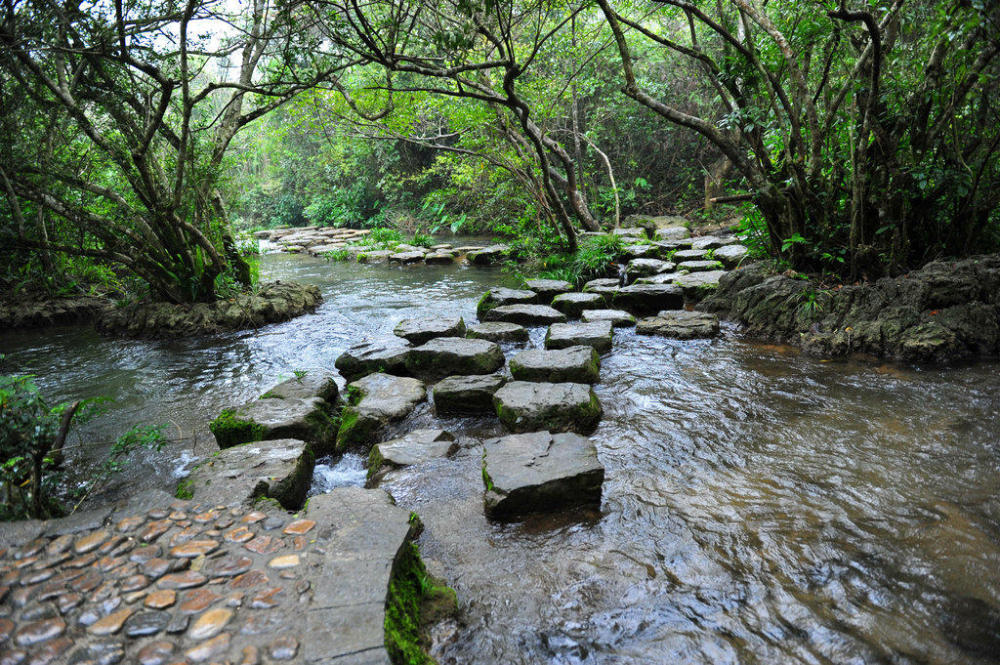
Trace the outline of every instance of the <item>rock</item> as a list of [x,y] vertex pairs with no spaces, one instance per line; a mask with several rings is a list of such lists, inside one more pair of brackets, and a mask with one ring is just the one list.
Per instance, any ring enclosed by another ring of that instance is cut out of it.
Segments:
[[400,243],[395,246],[396,253],[411,253],[418,252],[422,254],[426,254],[427,250],[422,247],[406,243]]
[[670,284],[661,285],[653,284],[634,284],[618,290],[612,298],[612,303],[615,307],[641,314],[653,313],[666,309],[681,309],[684,303],[683,291],[680,287]]
[[696,272],[701,271],[721,270],[723,266],[721,262],[713,260],[702,260],[700,261],[686,261],[679,263],[676,267],[678,271]]
[[702,249],[681,249],[673,253],[672,260],[678,262],[701,260],[705,260],[708,256],[708,250]]
[[320,369],[314,369],[305,372],[300,375],[286,380],[271,388],[263,394],[261,398],[286,399],[301,399],[318,398],[330,404],[335,403],[338,397],[339,390],[332,371]]
[[596,447],[590,440],[573,433],[551,433],[544,431],[511,435],[486,442],[483,464],[483,478],[485,487],[484,504],[486,515],[492,519],[505,520],[536,512],[545,512],[581,505],[600,505],[605,470],[598,459]]
[[710,250],[720,248],[731,243],[732,242],[731,238],[722,238],[714,236],[704,236],[700,237],[692,238],[692,250]]
[[490,374],[501,368],[504,363],[504,357],[500,348],[496,343],[481,339],[454,337],[439,337],[411,350],[406,359],[406,367],[409,373],[415,376],[434,378],[440,378],[452,375],[471,375]]
[[446,243],[438,244],[429,247],[433,251],[454,250],[453,245]]
[[553,298],[561,294],[573,291],[573,284],[564,280],[542,279],[532,279],[525,282],[527,288],[537,294],[537,302],[541,304],[551,303]]
[[599,353],[606,353],[610,351],[612,346],[612,320],[601,320],[587,323],[551,324],[544,341],[545,349],[563,349],[574,346],[591,346]]
[[646,318],[639,320],[636,326],[636,333],[646,335],[657,335],[682,339],[689,339],[713,337],[719,333],[720,327],[718,317],[713,314],[680,310],[662,311],[655,317]]
[[619,287],[619,280],[616,278],[601,278],[588,281],[584,286],[582,290],[586,292],[593,288],[608,287]]
[[748,253],[748,249],[742,245],[738,244],[724,246],[714,250],[713,255],[713,259],[720,261],[726,268],[731,269],[737,267]]
[[411,251],[398,252],[390,255],[388,259],[390,263],[405,265],[408,265],[423,262],[425,254],[423,251],[415,250]]
[[438,337],[463,337],[467,333],[464,321],[461,317],[455,318],[442,318],[405,319],[397,324],[394,330],[394,334],[405,339],[415,345],[420,345]]
[[0,329],[28,328],[72,324],[79,324],[97,320],[114,309],[113,303],[107,298],[84,296],[73,298],[36,299],[6,303],[0,303]]
[[713,271],[695,272],[679,276],[674,279],[673,283],[682,289],[687,300],[695,302],[699,301],[712,294],[719,284],[721,279],[726,273],[726,271],[717,270]]
[[384,470],[423,463],[435,459],[452,456],[460,448],[451,433],[438,429],[416,429],[400,438],[374,445],[368,460],[368,478],[371,479]]
[[474,265],[486,266],[495,265],[503,261],[509,248],[505,245],[493,245],[476,251],[471,251],[466,254],[466,258],[468,262]]
[[621,255],[631,259],[648,258],[655,258],[659,252],[659,248],[651,244],[634,244],[625,246],[621,249]]
[[411,347],[408,343],[398,337],[392,337],[370,342],[366,342],[350,347],[335,360],[335,366],[348,381],[353,380],[374,372],[383,372],[399,374],[405,373],[405,361]]
[[640,278],[635,281],[636,284],[671,284],[680,276],[688,273],[672,272],[668,272],[646,277]]
[[260,399],[241,407],[225,409],[209,426],[220,448],[227,448],[234,445],[257,441],[292,438],[306,441],[313,445],[316,452],[322,454],[332,441],[334,425],[329,414],[330,405],[318,398],[294,399]]
[[445,251],[437,251],[426,254],[424,258],[425,262],[429,265],[442,265],[453,264],[455,261],[455,256],[451,252]]
[[527,329],[520,325],[512,323],[500,322],[488,322],[468,326],[466,336],[470,338],[483,339],[495,342],[524,342],[528,340],[528,334]]
[[411,413],[415,407],[427,397],[424,383],[418,379],[398,377],[383,373],[375,373],[353,382],[348,387],[348,394],[351,404],[343,409],[341,420],[341,426],[336,439],[337,448],[341,450],[353,446],[362,445],[374,442],[385,428],[390,424],[401,420]]
[[682,226],[673,226],[669,227],[658,228],[653,236],[657,240],[674,240],[691,238],[689,229]]
[[636,321],[635,317],[624,310],[606,309],[598,309],[596,310],[585,310],[582,314],[582,321],[585,323],[590,323],[598,321],[610,321],[614,327],[627,327],[634,326]]
[[504,385],[506,378],[499,375],[492,374],[477,376],[450,376],[437,383],[432,390],[435,405],[435,409],[438,414],[463,414],[490,413],[494,411],[493,404],[493,396],[498,389]]
[[606,304],[611,302],[614,296],[618,291],[620,287],[619,279],[603,278],[589,281],[584,286],[583,293],[594,293],[600,295],[604,300]]
[[516,381],[532,381],[554,383],[597,383],[600,377],[600,358],[596,350],[591,346],[573,346],[568,348],[554,349],[530,349],[517,354],[510,360],[510,373]]
[[551,307],[543,305],[506,305],[491,309],[482,317],[482,321],[499,321],[527,325],[545,325],[557,322],[566,322],[566,315]]
[[383,263],[387,262],[394,252],[390,250],[375,250],[357,253],[356,259],[358,263],[372,264],[377,263]]
[[537,294],[533,291],[509,289],[502,287],[494,287],[484,294],[477,305],[477,316],[482,320],[486,312],[496,307],[517,304],[531,304],[537,302]]
[[479,245],[473,246],[462,246],[454,248],[454,251],[458,254],[466,254],[470,252],[478,251],[484,249],[484,247]]
[[588,434],[596,428],[602,415],[602,407],[592,389],[585,384],[567,383],[544,383],[513,381],[500,388],[493,398],[498,416],[507,429],[514,432],[525,432],[543,430],[555,432],[574,431],[581,434]]
[[612,235],[619,236],[625,238],[642,238],[646,237],[644,229],[636,227],[638,228],[618,228],[613,230]]
[[304,503],[312,478],[315,457],[306,442],[292,438],[244,444],[227,448],[201,462],[191,473],[186,484],[196,501],[209,504],[230,502],[234,500],[250,503],[263,497],[275,499],[287,510],[298,510]]
[[575,318],[579,318],[583,311],[587,309],[594,309],[604,307],[606,303],[605,299],[602,295],[597,293],[586,292],[584,293],[566,293],[555,297],[552,302],[552,307],[563,313],[568,317]]
[[674,264],[670,262],[662,261],[655,259],[634,259],[627,264],[626,271],[630,277],[645,277],[669,271],[674,269]]

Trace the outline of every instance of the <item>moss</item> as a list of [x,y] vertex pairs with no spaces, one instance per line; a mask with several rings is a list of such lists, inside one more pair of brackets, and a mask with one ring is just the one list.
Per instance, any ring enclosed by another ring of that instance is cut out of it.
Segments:
[[347,386],[345,392],[347,403],[352,406],[357,405],[364,396],[364,392],[357,386],[352,384]]
[[179,499],[186,500],[192,499],[194,495],[194,483],[192,478],[188,477],[179,481],[175,493],[175,497]]
[[227,448],[235,445],[262,440],[265,432],[265,427],[252,420],[240,418],[236,410],[230,409],[224,409],[217,418],[209,424],[209,428],[215,437],[220,448]]
[[381,454],[379,447],[377,445],[372,447],[367,464],[368,467],[366,479],[369,483],[380,470],[384,462],[384,458]]
[[494,491],[495,486],[490,475],[487,470],[486,455],[485,451],[484,451],[482,459],[481,469],[484,485],[487,491]]
[[382,424],[377,419],[370,417],[362,417],[356,407],[347,407],[342,411],[341,423],[336,438],[336,450],[342,451],[352,446],[371,443]]
[[411,537],[414,538],[418,537],[422,533],[424,526],[422,521],[417,513],[411,511],[409,515],[408,521],[411,527]]
[[319,455],[329,454],[333,451],[335,440],[341,423],[339,417],[321,409],[317,409],[306,416],[306,420],[312,432],[309,441],[315,453]]
[[259,399],[283,399],[283,396],[268,391],[261,395]]
[[395,665],[434,665],[435,661],[424,652],[428,642],[424,634],[424,627],[455,612],[457,607],[455,592],[428,575],[415,544],[407,543],[403,548],[394,566],[386,604],[385,633],[385,645],[391,661]]
[[488,291],[478,300],[476,310],[477,316],[481,319],[485,314],[496,306],[491,297],[491,293]]

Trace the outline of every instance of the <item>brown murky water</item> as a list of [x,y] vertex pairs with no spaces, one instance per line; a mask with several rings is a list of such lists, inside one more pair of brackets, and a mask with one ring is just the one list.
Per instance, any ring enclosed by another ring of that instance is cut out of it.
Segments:
[[[431,571],[448,579],[460,596],[460,621],[437,629],[435,653],[442,664],[543,663],[761,663],[1000,663],[1000,364],[948,369],[920,369],[855,362],[824,363],[784,348],[746,343],[729,330],[712,342],[677,342],[616,331],[615,350],[604,359],[599,393],[606,415],[594,438],[607,472],[601,509],[590,513],[573,512],[507,525],[491,524],[482,516],[479,438],[499,432],[487,419],[444,420],[465,445],[457,457],[392,474],[384,484],[400,504],[421,514],[426,527],[419,543]],[[257,395],[283,373],[330,364],[346,345],[389,330],[397,320],[414,314],[445,313],[473,317],[477,296],[503,276],[496,272],[453,268],[405,270],[332,265],[301,257],[267,257],[269,276],[311,280],[323,288],[327,301],[316,315],[250,333],[179,342],[120,342],[76,331],[0,336],[7,370],[36,372],[46,392],[59,400],[99,392],[120,398],[120,407],[93,426],[92,436],[110,435],[137,419],[157,422],[169,419],[189,438],[149,464],[168,482],[180,451],[210,451],[204,423],[222,407]],[[423,406],[405,427],[438,423]]]

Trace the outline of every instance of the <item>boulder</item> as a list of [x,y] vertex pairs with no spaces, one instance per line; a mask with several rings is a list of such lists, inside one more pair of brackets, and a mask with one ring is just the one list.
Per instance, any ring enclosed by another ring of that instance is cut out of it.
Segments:
[[636,326],[636,333],[646,335],[657,335],[681,339],[707,338],[716,336],[720,329],[719,319],[716,315],[701,312],[678,310],[662,311],[656,316],[639,320]]
[[550,433],[544,431],[511,435],[486,442],[483,461],[484,505],[486,515],[491,519],[506,520],[532,513],[553,511],[566,508],[585,505],[600,506],[605,469],[598,459],[596,447],[590,440],[574,433]]
[[453,434],[440,429],[418,429],[409,432],[402,437],[374,445],[368,458],[368,480],[369,484],[389,470],[396,468],[415,465],[435,459],[452,456],[460,448]]
[[552,307],[563,313],[568,317],[573,318],[579,318],[584,310],[604,307],[606,303],[604,296],[598,293],[586,292],[583,293],[576,292],[572,293],[566,293],[555,297],[552,302]]
[[304,399],[293,398],[283,399],[260,399],[240,407],[225,409],[208,425],[219,447],[226,448],[245,443],[259,441],[292,438],[306,441],[313,445],[314,450],[318,455],[327,452],[332,441],[335,426],[329,413],[330,407],[325,401],[316,397]]
[[606,353],[610,351],[612,346],[613,325],[611,320],[599,320],[593,322],[583,323],[551,324],[544,341],[545,349],[563,349],[575,346],[591,346],[599,353]]
[[626,267],[627,274],[631,277],[645,277],[669,271],[674,269],[673,263],[650,258],[640,258],[631,260]]
[[315,369],[299,373],[294,377],[284,381],[266,391],[260,398],[265,399],[301,399],[318,398],[330,404],[336,403],[339,391],[335,378],[335,373],[328,370]]
[[415,345],[420,345],[438,337],[462,337],[467,333],[464,321],[461,317],[451,318],[438,318],[404,319],[397,324],[393,331],[396,336],[403,338]]
[[545,325],[557,322],[566,322],[566,315],[551,307],[543,305],[506,305],[491,309],[482,317],[482,321],[499,321],[527,325]]
[[494,308],[500,306],[519,304],[529,304],[537,302],[537,294],[532,291],[511,289],[502,287],[494,287],[484,294],[477,304],[477,315],[481,320],[485,313]]
[[657,312],[664,309],[681,309],[684,303],[682,288],[671,284],[634,284],[618,290],[611,299],[614,307],[641,314],[647,314]]
[[399,252],[389,255],[389,262],[402,265],[408,265],[423,262],[425,254],[421,251],[415,251]]
[[453,337],[439,337],[411,350],[407,357],[406,366],[409,374],[426,378],[437,379],[452,375],[479,375],[492,373],[503,367],[504,357],[500,348],[496,343],[481,339]]
[[573,383],[545,383],[513,381],[500,388],[494,396],[494,403],[498,416],[505,427],[512,432],[526,432],[544,430],[555,432],[574,431],[581,434],[589,434],[597,427],[603,412],[597,396],[588,385]]
[[707,250],[720,248],[731,243],[732,239],[731,237],[723,238],[715,236],[704,236],[700,237],[692,238],[692,249],[697,250]]
[[450,376],[437,383],[432,390],[437,415],[448,414],[466,414],[489,413],[494,411],[493,402],[493,396],[506,382],[506,377],[495,374],[488,375],[460,376]]
[[405,373],[405,365],[406,357],[412,347],[406,341],[396,337],[391,337],[371,342],[366,342],[350,347],[335,360],[335,366],[346,379],[350,381],[375,372],[384,372],[398,374]]
[[701,260],[707,259],[708,255],[708,250],[704,249],[681,249],[673,253],[672,261],[679,262]]
[[718,270],[724,268],[721,262],[713,260],[695,260],[693,261],[684,261],[676,265],[678,271],[696,272]]
[[721,262],[726,268],[731,269],[737,267],[747,254],[749,249],[739,244],[731,244],[714,250],[713,254],[713,258]]
[[498,264],[504,260],[509,247],[505,245],[492,245],[476,251],[471,251],[466,254],[466,258],[468,262],[474,265],[486,266]]
[[341,426],[336,439],[337,448],[341,450],[354,446],[364,445],[376,441],[386,427],[405,418],[426,398],[425,384],[418,379],[392,376],[384,373],[371,374],[348,385],[348,394],[351,404],[344,408],[341,419]]
[[227,448],[199,463],[192,471],[185,485],[195,499],[205,505],[228,504],[235,499],[250,504],[263,497],[277,500],[284,509],[294,511],[302,507],[312,480],[315,456],[306,441],[291,439],[278,439],[243,444]]
[[468,326],[466,336],[470,338],[483,339],[495,342],[525,342],[529,338],[527,329],[520,325],[512,323],[500,322],[487,322]]
[[584,323],[590,323],[598,321],[610,321],[614,327],[627,327],[634,326],[636,321],[635,317],[624,310],[606,309],[598,309],[596,310],[587,310],[583,312],[581,318]]
[[510,361],[510,373],[516,381],[531,381],[553,383],[569,382],[574,383],[597,383],[600,377],[600,357],[594,347],[578,345],[559,349],[530,349],[516,354]]
[[679,276],[672,282],[682,289],[686,299],[693,302],[699,301],[713,293],[719,285],[721,279],[728,271],[717,270],[713,271],[694,272]]
[[543,279],[532,279],[525,282],[527,288],[537,294],[537,302],[541,304],[551,303],[552,299],[561,294],[573,291],[573,284],[565,280]]

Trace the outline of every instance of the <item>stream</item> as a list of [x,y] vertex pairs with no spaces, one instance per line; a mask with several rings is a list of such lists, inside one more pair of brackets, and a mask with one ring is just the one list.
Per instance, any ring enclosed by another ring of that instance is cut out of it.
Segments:
[[[441,664],[703,664],[864,663],[963,664],[1000,662],[1000,374],[997,362],[941,369],[886,365],[864,360],[826,362],[800,355],[789,347],[751,343],[726,326],[717,340],[679,342],[616,329],[614,351],[603,359],[601,383],[595,386],[605,417],[593,437],[606,472],[601,510],[573,511],[507,524],[493,524],[483,517],[480,438],[502,434],[494,418],[435,419],[426,403],[398,429],[439,426],[458,434],[462,448],[454,458],[390,473],[382,484],[402,506],[419,514],[426,527],[418,542],[430,572],[444,578],[458,592],[460,617],[435,628],[433,654]],[[109,493],[156,485],[172,491],[177,479],[198,458],[215,449],[206,424],[223,408],[251,400],[294,371],[330,366],[346,346],[391,332],[397,320],[414,316],[462,316],[472,322],[480,294],[507,278],[497,270],[431,266],[403,269],[276,254],[263,257],[263,276],[318,284],[326,300],[316,313],[254,331],[168,341],[113,341],[78,327],[0,333],[5,373],[32,373],[52,402],[103,394],[116,400],[108,413],[83,427],[67,445],[99,448],[136,422],[167,423],[170,446],[132,466]],[[318,467],[315,489],[364,481],[359,459]],[[543,330],[534,330],[531,344],[539,345]]]

